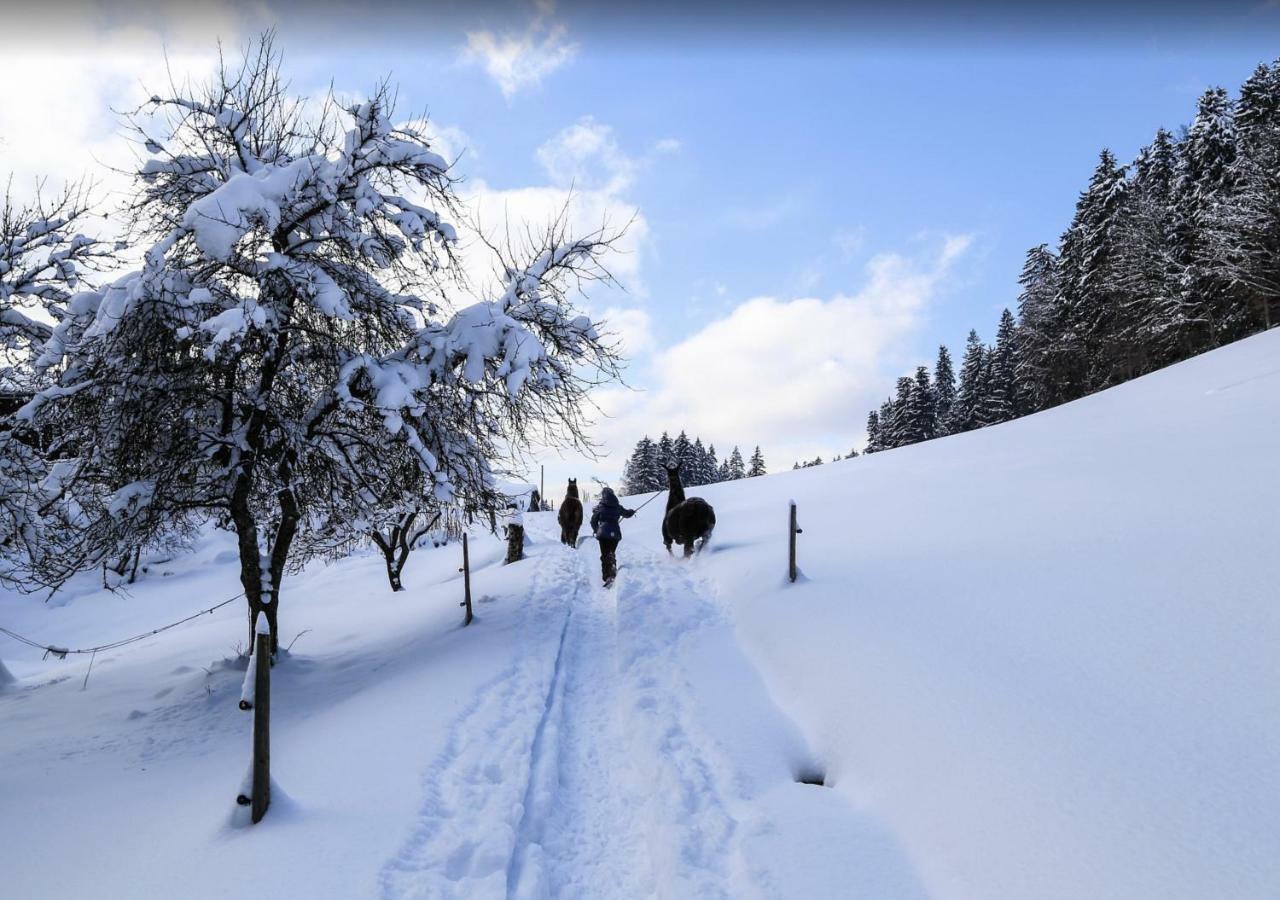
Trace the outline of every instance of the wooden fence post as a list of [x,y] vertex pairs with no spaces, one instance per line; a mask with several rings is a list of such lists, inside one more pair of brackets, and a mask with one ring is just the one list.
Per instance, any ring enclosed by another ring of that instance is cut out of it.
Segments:
[[237,803],[251,806],[251,820],[255,825],[264,817],[270,802],[270,746],[269,731],[271,650],[270,627],[263,612],[259,612],[255,625],[254,651],[239,705],[242,710],[252,710],[254,714],[252,770],[250,796],[237,796]]
[[797,505],[793,499],[789,504],[789,579],[793,584],[796,580],[798,574],[797,563],[797,535],[802,533],[802,529],[797,525]]
[[465,531],[462,537],[463,559],[462,571],[464,575],[464,601],[465,611],[464,627],[472,623],[473,619],[473,615],[470,584],[468,537]]

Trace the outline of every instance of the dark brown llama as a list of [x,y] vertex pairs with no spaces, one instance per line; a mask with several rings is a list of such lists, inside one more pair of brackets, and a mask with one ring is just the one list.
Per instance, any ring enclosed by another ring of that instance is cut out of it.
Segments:
[[561,542],[570,547],[576,547],[579,532],[583,519],[583,509],[576,480],[571,478],[568,482],[566,495],[558,512],[558,521],[561,527]]
[[701,498],[696,497],[686,498],[680,476],[680,464],[667,467],[669,487],[666,509],[662,525],[663,543],[670,554],[673,543],[683,545],[685,558],[695,553],[695,541],[699,553],[709,540],[716,523],[715,513],[711,505]]

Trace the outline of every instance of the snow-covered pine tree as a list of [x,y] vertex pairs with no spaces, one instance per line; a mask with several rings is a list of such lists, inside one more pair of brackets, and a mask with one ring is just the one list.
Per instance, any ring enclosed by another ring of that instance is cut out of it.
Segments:
[[721,472],[721,465],[718,460],[714,444],[709,444],[707,451],[706,461],[707,473],[707,480],[705,483],[714,483],[722,480],[720,476]]
[[679,463],[683,475],[688,477],[693,471],[695,466],[692,453],[692,446],[684,429],[678,435],[672,442],[672,449],[673,463]]
[[1122,349],[1117,380],[1125,380],[1184,357],[1206,325],[1187,304],[1181,284],[1182,268],[1173,203],[1174,182],[1178,168],[1177,149],[1169,132],[1159,129],[1151,144],[1143,148],[1136,157],[1124,215],[1117,224],[1114,235],[1116,245],[1113,256],[1112,295],[1119,306],[1115,318],[1114,343]]
[[[663,466],[674,465],[677,460],[672,440],[669,436],[668,432],[664,430],[657,444],[657,452],[659,463]],[[663,486],[665,487],[667,482],[664,474]]]
[[866,428],[867,440],[863,453],[873,453],[882,449],[881,443],[880,426],[880,418],[877,411],[871,410],[868,415]]
[[693,485],[698,486],[710,483],[714,479],[708,472],[708,461],[707,452],[699,437],[696,437],[690,449],[692,464],[692,470],[694,478]]
[[22,411],[28,428],[50,429],[80,451],[61,483],[84,511],[84,526],[60,541],[61,565],[42,574],[59,581],[120,543],[218,514],[236,531],[250,624],[263,611],[276,646],[281,633],[277,615],[283,576],[343,529],[358,533],[371,515],[423,500],[418,484],[404,485],[395,477],[400,460],[412,457],[434,501],[479,511],[494,504],[493,461],[527,446],[532,431],[580,445],[587,381],[616,374],[616,359],[588,317],[574,309],[570,290],[608,275],[600,265],[611,239],[601,232],[572,239],[562,220],[521,249],[505,248],[496,295],[460,308],[452,249],[458,236],[445,218],[459,209],[448,162],[436,153],[419,123],[393,124],[392,91],[384,84],[365,101],[345,105],[332,96],[317,110],[288,95],[269,37],[202,88],[155,98],[132,122],[153,157],[142,164],[132,199],[132,232],[145,250],[143,267],[106,288],[73,296],[41,359],[60,376]]
[[1191,318],[1205,323],[1189,352],[1198,352],[1233,338],[1232,291],[1230,282],[1224,279],[1222,260],[1216,256],[1222,245],[1211,240],[1210,235],[1221,204],[1228,202],[1232,192],[1237,154],[1233,103],[1225,90],[1213,87],[1200,97],[1196,115],[1180,147],[1179,170],[1174,189],[1173,205],[1182,263],[1183,302]]
[[[966,349],[962,360],[957,397],[952,409],[952,417],[949,429],[951,433],[959,433],[981,427],[983,402],[986,389],[987,352],[975,330],[971,330],[966,342]],[[900,378],[900,396],[902,391]]]
[[1044,243],[1028,250],[1019,281],[1022,289],[1018,299],[1017,364],[1015,379],[1020,399],[1019,406],[1029,412],[1046,408],[1055,402],[1055,393],[1050,382],[1057,341],[1062,330],[1056,306],[1059,295],[1057,269],[1058,258]]
[[766,464],[759,446],[757,444],[750,459],[747,473],[747,477],[757,477],[767,474]]
[[888,397],[881,405],[878,414],[879,429],[878,434],[879,438],[877,449],[881,450],[890,449],[900,445],[896,442],[898,432],[897,411],[893,399]]
[[912,397],[915,387],[914,378],[903,376],[897,379],[895,395],[891,402],[892,416],[889,432],[889,439],[891,447],[900,447],[913,443],[915,434],[912,416]]
[[1070,232],[1070,240],[1074,251],[1070,258],[1074,280],[1065,309],[1073,333],[1079,337],[1081,358],[1077,361],[1084,366],[1084,379],[1080,386],[1081,394],[1113,384],[1124,367],[1127,348],[1119,341],[1121,304],[1118,297],[1114,261],[1118,244],[1117,235],[1127,208],[1128,183],[1125,168],[1118,166],[1113,154],[1104,148],[1088,186],[1081,196]]
[[1207,242],[1216,281],[1227,284],[1235,304],[1225,313],[1220,329],[1227,340],[1270,327],[1280,321],[1280,100],[1280,64],[1274,67],[1260,65],[1243,87],[1235,108],[1236,154],[1229,173],[1230,196],[1212,209]]
[[746,468],[741,454],[739,448],[735,445],[727,462],[728,471],[727,476],[724,480],[736,480],[744,478],[747,476]]
[[908,414],[910,443],[930,440],[937,436],[936,417],[936,401],[933,384],[926,366],[917,366],[915,381],[911,394]]
[[949,349],[944,345],[940,345],[934,369],[933,382],[936,435],[941,436],[948,434],[951,409],[955,402],[956,390],[955,375]]
[[645,492],[645,465],[646,447],[651,454],[652,442],[646,434],[637,444],[623,469],[623,495],[631,495]]
[[988,382],[982,400],[981,420],[983,425],[992,425],[1018,416],[1016,393],[1016,327],[1012,313],[1006,308],[1002,313],[997,332],[995,345],[989,353],[987,362],[989,369]]
[[650,441],[646,446],[643,458],[643,467],[642,471],[644,488],[646,492],[664,490],[668,485],[668,480],[662,456],[657,443]]

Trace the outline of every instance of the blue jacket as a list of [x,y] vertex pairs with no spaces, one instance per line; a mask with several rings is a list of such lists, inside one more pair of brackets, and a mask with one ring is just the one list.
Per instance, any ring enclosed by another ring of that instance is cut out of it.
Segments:
[[605,489],[602,493],[602,498],[593,510],[590,521],[593,532],[598,539],[621,540],[620,518],[630,518],[636,511],[622,507],[616,496],[611,490]]

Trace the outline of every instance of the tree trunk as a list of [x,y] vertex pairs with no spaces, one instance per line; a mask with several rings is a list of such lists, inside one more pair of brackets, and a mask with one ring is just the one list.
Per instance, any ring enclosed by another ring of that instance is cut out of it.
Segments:
[[391,552],[384,553],[389,583],[393,592],[398,592],[403,591],[403,587],[401,579],[401,573],[404,562],[404,556],[396,558]]

